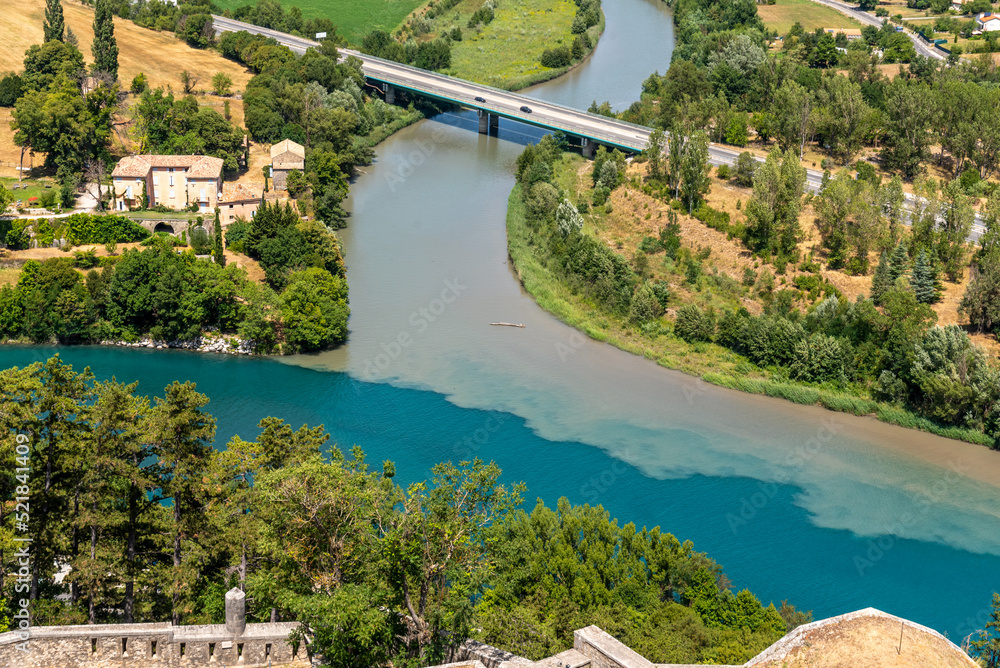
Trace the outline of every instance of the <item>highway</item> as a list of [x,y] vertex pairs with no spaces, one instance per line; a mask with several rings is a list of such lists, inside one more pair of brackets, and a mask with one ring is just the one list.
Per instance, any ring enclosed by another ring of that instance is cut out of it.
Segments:
[[[836,0],[812,0],[815,2],[832,8],[865,24],[880,28],[883,23],[883,18],[877,17],[867,12],[862,11],[855,6]],[[946,57],[938,50],[932,47],[911,31],[905,30],[905,34],[909,37],[919,55],[943,61]]]
[[[340,48],[342,58],[353,56],[362,60],[362,69],[366,77],[375,81],[451,103],[516,120],[552,131],[562,131],[575,137],[585,137],[603,144],[637,152],[642,150],[648,142],[649,128],[543,101],[521,94],[513,93],[371,56],[353,50]],[[320,46],[318,42],[255,26],[223,17],[213,16],[216,33],[241,30],[274,38],[280,43],[302,55],[308,48]],[[525,106],[532,110],[528,113],[520,109]]]
[[[371,56],[354,50],[339,48],[342,59],[353,56],[361,60],[363,72],[367,78],[465,107],[505,117],[553,131],[559,130],[578,137],[586,137],[603,144],[637,152],[648,146],[649,128],[547,102],[518,93],[513,93]],[[300,55],[310,48],[321,46],[319,42],[213,15],[215,32],[244,31],[271,37]],[[712,165],[734,165],[741,151],[711,143],[709,150],[709,160]],[[881,26],[880,20],[836,0],[813,0],[826,4],[868,23],[875,21]],[[824,172],[807,168],[806,191],[819,192]],[[978,216],[970,239],[977,240],[984,230]],[[912,36],[918,49],[923,45],[918,38]],[[522,105],[531,108],[531,113],[520,111]],[[763,162],[764,158],[757,156],[758,161]],[[485,101],[476,101],[477,96]]]

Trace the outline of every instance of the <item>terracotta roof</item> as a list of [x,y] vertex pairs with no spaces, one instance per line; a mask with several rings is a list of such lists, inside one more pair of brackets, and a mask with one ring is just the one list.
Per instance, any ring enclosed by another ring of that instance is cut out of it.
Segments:
[[128,156],[120,160],[112,172],[112,177],[144,177],[149,173],[150,167],[150,163],[145,159],[149,156]]
[[126,157],[119,161],[112,173],[112,177],[145,177],[153,167],[162,168],[181,168],[186,169],[188,178],[220,178],[224,163],[222,159],[209,156],[187,155],[136,155]]
[[286,138],[285,140],[271,146],[270,153],[272,159],[280,154],[288,152],[298,156],[304,159],[305,155],[305,150],[303,146]]
[[220,203],[230,203],[250,201],[260,201],[262,198],[262,191],[258,191],[241,183],[223,183],[223,195],[219,200]]

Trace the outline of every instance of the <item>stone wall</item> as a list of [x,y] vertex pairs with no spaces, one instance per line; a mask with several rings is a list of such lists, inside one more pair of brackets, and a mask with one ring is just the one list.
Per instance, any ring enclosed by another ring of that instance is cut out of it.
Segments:
[[299,647],[297,654],[287,639],[297,623],[247,624],[243,634],[235,635],[226,631],[225,625],[192,626],[175,627],[168,623],[158,624],[60,626],[31,628],[26,642],[17,632],[0,634],[0,668],[103,668],[151,665],[180,668],[202,666],[260,666],[289,664],[306,658],[304,648]]
[[574,631],[574,649],[590,659],[590,665],[594,668],[655,668],[653,664],[600,628],[593,625]]
[[234,589],[226,595],[227,624],[179,626],[166,623],[62,626],[42,626],[0,634],[0,668],[150,668],[234,667],[277,666],[308,662],[307,653],[303,646],[293,647],[287,639],[298,626],[296,622],[246,624],[243,592]]

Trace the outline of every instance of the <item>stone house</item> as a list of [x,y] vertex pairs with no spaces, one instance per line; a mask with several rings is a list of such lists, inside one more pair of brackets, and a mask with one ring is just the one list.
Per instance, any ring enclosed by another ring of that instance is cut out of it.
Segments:
[[161,205],[174,210],[183,210],[193,203],[197,203],[200,213],[212,213],[222,195],[222,183],[223,159],[208,156],[186,155],[137,155],[122,158],[111,173],[117,210],[129,210],[142,207],[143,185],[147,196],[149,207]]
[[242,217],[248,220],[252,219],[261,203],[263,194],[243,184],[237,183],[224,183],[223,191],[219,201],[220,213],[220,223],[224,226],[230,225],[237,217]]
[[288,172],[292,170],[304,171],[305,150],[303,146],[290,140],[286,139],[270,147],[271,161],[271,172],[274,189],[285,189]]

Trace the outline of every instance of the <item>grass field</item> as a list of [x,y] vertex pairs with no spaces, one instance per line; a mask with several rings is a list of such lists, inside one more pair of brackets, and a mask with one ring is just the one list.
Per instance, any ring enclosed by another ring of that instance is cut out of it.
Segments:
[[[425,4],[429,0],[278,0],[284,7],[299,6],[304,18],[323,17],[331,19],[337,29],[338,34],[344,36],[351,44],[359,45],[364,35],[375,29],[381,29],[392,32],[411,12]],[[215,0],[215,4],[224,9],[235,9],[242,5],[248,4],[248,0]]]
[[456,9],[462,12],[461,21],[455,22],[444,16],[449,26],[453,24],[461,26],[465,35],[463,41],[453,44],[451,74],[501,88],[519,88],[526,84],[553,76],[553,70],[542,66],[540,60],[543,49],[572,44],[573,36],[570,29],[576,12],[576,4],[570,0],[505,0],[499,4],[495,19],[478,34],[464,27],[468,17],[481,3],[474,0],[465,0]]
[[829,7],[807,0],[777,0],[776,4],[772,5],[761,4],[757,5],[757,11],[766,27],[776,30],[780,35],[784,35],[796,22],[800,23],[808,33],[818,28],[861,28],[860,23]]
[[[53,179],[25,179],[19,184],[17,178],[0,178],[0,182],[15,195],[15,200],[20,200],[24,201],[26,206],[28,201],[31,197],[40,197],[47,190],[46,185],[51,189],[54,185]],[[15,185],[27,186],[25,188],[11,189]],[[0,130],[4,129],[0,126]]]

